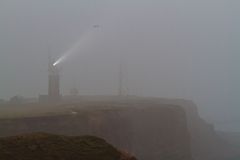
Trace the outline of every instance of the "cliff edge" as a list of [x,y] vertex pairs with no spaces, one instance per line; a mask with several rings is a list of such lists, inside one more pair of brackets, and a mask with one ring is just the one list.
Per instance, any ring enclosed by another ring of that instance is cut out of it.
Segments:
[[[134,98],[132,99],[119,99],[98,100],[86,99],[88,100],[81,99],[81,102],[75,103],[70,103],[58,105],[56,108],[50,111],[46,109],[46,114],[36,115],[31,114],[15,118],[4,118],[0,119],[0,136],[7,136],[25,133],[40,132],[44,132],[56,134],[76,136],[83,135],[91,135],[103,138],[116,147],[134,154],[140,160],[164,160],[168,159],[175,160],[192,160],[190,133],[188,129],[187,118],[184,110],[180,105],[166,104],[147,98]],[[64,112],[56,112],[59,110],[65,110]]]
[[0,138],[0,159],[9,160],[22,160],[20,159],[29,160],[73,160],[79,159],[88,160],[136,160],[135,158],[130,156],[127,154],[123,154],[105,141],[103,139],[91,136],[72,137],[49,134],[43,133],[32,133],[34,134],[29,134],[4,138]]

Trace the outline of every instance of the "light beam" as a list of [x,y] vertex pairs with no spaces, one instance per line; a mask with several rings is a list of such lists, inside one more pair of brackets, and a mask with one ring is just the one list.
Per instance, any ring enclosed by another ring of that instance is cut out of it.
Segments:
[[[64,61],[70,56],[76,53],[80,50],[84,48],[83,47],[87,46],[94,38],[95,32],[96,29],[92,29],[90,30],[89,30],[83,34],[77,42],[68,50],[57,60],[53,63],[53,66],[55,66]],[[100,26],[96,27],[99,28],[99,27]],[[94,28],[96,28],[95,26]]]

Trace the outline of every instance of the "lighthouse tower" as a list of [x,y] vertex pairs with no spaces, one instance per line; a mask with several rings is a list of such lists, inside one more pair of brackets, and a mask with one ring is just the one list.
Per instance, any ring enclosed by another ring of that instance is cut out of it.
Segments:
[[61,99],[60,92],[60,82],[59,69],[56,64],[55,66],[54,63],[54,59],[53,61],[51,57],[49,57],[49,62],[48,73],[49,71],[48,78],[48,98],[50,102],[57,102]]

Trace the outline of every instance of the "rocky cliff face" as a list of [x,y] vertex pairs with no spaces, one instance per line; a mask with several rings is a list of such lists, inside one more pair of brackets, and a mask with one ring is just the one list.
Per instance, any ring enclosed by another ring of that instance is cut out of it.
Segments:
[[213,125],[208,123],[199,116],[197,106],[191,101],[179,99],[174,100],[172,99],[160,99],[161,103],[168,104],[173,104],[178,105],[183,107],[186,113],[187,117],[189,131],[191,135],[191,147],[192,153],[194,160],[226,160],[230,159],[235,156],[239,152],[235,149],[220,137],[215,130]]
[[7,136],[21,133],[38,132],[44,132],[68,135],[94,135],[105,139],[116,147],[126,150],[134,154],[139,160],[164,160],[168,159],[175,160],[192,160],[190,145],[190,135],[188,131],[186,116],[184,111],[180,106],[167,104],[163,104],[150,100],[142,100],[137,100],[102,102],[86,103],[70,105],[72,106],[69,113],[58,115],[39,116],[33,117],[27,117],[15,119],[0,119],[0,136]]

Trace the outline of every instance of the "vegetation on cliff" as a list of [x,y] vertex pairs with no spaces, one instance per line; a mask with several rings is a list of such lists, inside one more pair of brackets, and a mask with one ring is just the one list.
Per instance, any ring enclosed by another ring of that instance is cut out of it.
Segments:
[[0,159],[3,160],[119,160],[121,157],[121,153],[111,145],[104,140],[96,137],[90,136],[72,137],[55,135],[43,133],[37,133],[33,134],[30,134],[18,136],[9,137],[5,138],[0,138]]

